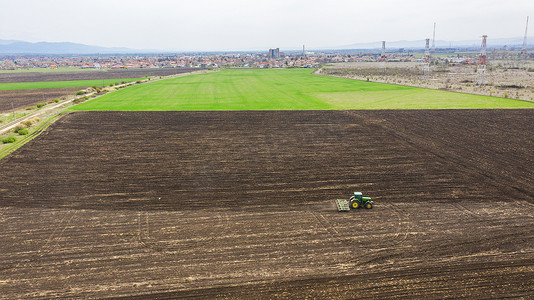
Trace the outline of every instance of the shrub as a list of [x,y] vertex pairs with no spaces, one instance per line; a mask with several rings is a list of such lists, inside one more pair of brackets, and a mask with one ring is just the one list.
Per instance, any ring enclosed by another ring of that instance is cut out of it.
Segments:
[[36,107],[30,106],[32,107],[27,107],[26,110],[32,110]]
[[57,103],[59,102],[59,99],[54,99],[54,102]]
[[138,84],[142,82],[139,80],[137,80],[136,83],[138,83]]
[[27,126],[27,128],[32,126],[33,124],[32,120],[28,120],[24,122],[23,123],[26,128]]
[[82,95],[85,93],[83,91],[80,91],[76,92],[76,95]]
[[23,125],[17,125],[14,129],[14,133],[17,133],[25,128],[24,127]]
[[125,84],[126,82],[125,81],[121,81],[121,84]]
[[29,133],[28,129],[22,129],[18,131],[18,134],[21,135],[25,135],[29,134]]
[[115,85],[112,83],[109,84],[110,88],[111,87]]
[[37,109],[38,108],[41,108],[47,104],[44,103],[40,103],[36,104]]
[[88,96],[85,96],[84,99],[87,100],[91,97]]
[[16,139],[15,137],[7,137],[3,139],[2,138],[2,143],[5,144],[9,143],[13,143],[17,140]]

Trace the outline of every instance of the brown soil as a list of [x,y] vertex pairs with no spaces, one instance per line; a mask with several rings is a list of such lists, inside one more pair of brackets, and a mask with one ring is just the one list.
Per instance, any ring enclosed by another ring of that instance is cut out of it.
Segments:
[[0,112],[7,112],[12,110],[12,102],[15,109],[19,109],[29,107],[37,103],[41,103],[51,101],[62,97],[68,95],[74,95],[78,91],[83,88],[77,87],[73,88],[45,89],[38,89],[16,90],[0,90]]
[[113,70],[102,71],[56,72],[34,72],[12,73],[0,73],[0,83],[23,82],[59,81],[82,80],[111,79],[132,78],[138,78],[145,77],[145,75],[152,76],[165,76],[190,72],[200,69],[182,68],[155,68],[153,69],[135,69]]
[[[247,112],[78,112],[63,117],[46,132],[0,162],[0,250],[4,257],[0,264],[0,289],[6,298],[43,297],[71,297],[148,296],[162,298],[202,297],[207,298],[304,298],[394,298],[398,297],[473,298],[531,297],[534,293],[534,186],[531,181],[534,165],[533,130],[534,110],[445,110],[441,111],[305,111]],[[375,199],[375,209],[337,213],[332,199],[348,197],[352,191],[361,191]]]

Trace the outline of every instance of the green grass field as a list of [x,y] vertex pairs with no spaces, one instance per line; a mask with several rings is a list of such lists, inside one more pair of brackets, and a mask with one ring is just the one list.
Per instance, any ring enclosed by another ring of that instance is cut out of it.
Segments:
[[0,90],[10,90],[33,89],[60,88],[81,87],[102,86],[103,81],[105,85],[120,83],[123,81],[129,82],[139,80],[146,79],[144,78],[130,78],[126,79],[121,79],[87,80],[59,81],[41,82],[27,82],[5,83],[0,83]]
[[130,111],[179,110],[310,110],[333,109],[445,109],[468,108],[534,108],[534,103],[507,99],[416,88],[313,75],[309,69],[248,69],[238,70],[234,69],[162,80],[132,87],[114,92],[76,106],[72,110],[107,110]]

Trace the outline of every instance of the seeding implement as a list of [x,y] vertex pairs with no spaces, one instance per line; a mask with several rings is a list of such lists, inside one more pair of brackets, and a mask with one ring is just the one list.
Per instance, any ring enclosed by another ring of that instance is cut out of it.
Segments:
[[372,209],[373,205],[373,202],[370,197],[363,197],[361,192],[354,192],[354,195],[350,197],[351,198],[347,200],[343,199],[338,199],[337,198],[336,203],[338,210],[339,211],[350,211],[351,207],[353,209],[358,209],[363,207],[367,209]]

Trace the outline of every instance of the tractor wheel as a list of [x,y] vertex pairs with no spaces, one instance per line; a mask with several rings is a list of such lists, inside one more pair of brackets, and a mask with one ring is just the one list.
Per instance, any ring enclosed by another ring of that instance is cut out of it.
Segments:
[[355,209],[359,209],[360,207],[360,203],[358,201],[354,201],[353,203],[352,201],[352,208]]
[[365,204],[365,208],[368,209],[372,209],[373,208],[373,204],[370,202],[368,202]]

